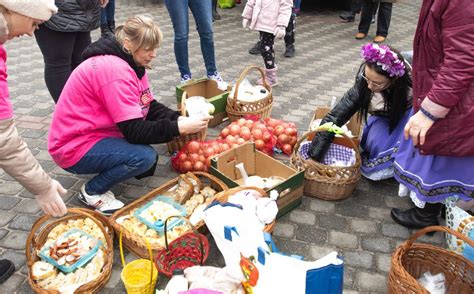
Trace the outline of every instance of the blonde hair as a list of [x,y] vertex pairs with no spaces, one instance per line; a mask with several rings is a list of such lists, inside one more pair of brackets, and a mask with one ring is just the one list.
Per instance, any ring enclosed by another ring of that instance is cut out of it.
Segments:
[[116,38],[123,48],[125,37],[132,43],[133,48],[129,48],[132,52],[127,53],[132,53],[139,49],[146,49],[146,50],[158,48],[161,44],[163,36],[161,31],[157,24],[154,21],[152,16],[148,14],[138,15],[131,17],[126,21],[124,25],[117,27],[116,32]]

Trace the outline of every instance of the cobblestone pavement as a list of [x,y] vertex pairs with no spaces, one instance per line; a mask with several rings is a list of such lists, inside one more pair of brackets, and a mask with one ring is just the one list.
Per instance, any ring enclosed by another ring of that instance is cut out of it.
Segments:
[[[302,205],[278,220],[274,235],[278,246],[284,251],[303,255],[308,261],[318,258],[332,250],[337,250],[344,256],[345,266],[344,286],[347,293],[386,293],[386,279],[390,264],[390,253],[410,235],[410,231],[394,223],[389,217],[390,207],[408,208],[411,204],[407,200],[397,197],[397,186],[394,180],[375,182],[362,180],[351,198],[340,202],[328,202],[305,197]],[[306,130],[315,107],[329,104],[332,96],[340,97],[351,85],[360,62],[359,49],[364,42],[353,39],[358,23],[341,23],[338,17],[339,10],[317,9],[303,12],[297,20],[296,58],[290,59],[281,58],[284,48],[283,41],[277,41],[276,50],[281,85],[274,90],[275,102],[272,116],[297,123],[300,133]],[[10,92],[14,107],[18,129],[45,170],[49,172],[69,190],[66,200],[69,206],[81,206],[74,196],[87,178],[74,176],[58,168],[52,161],[47,151],[46,138],[54,105],[44,84],[42,56],[33,38],[20,38],[7,44]],[[41,213],[34,198],[0,169],[0,258],[8,258],[14,261],[17,271],[2,287],[2,293],[27,293],[32,292],[26,280],[27,270],[24,251],[25,242],[32,225]],[[220,11],[223,18],[215,23],[215,42],[218,65],[224,78],[235,82],[246,64],[262,64],[261,57],[249,55],[247,51],[257,39],[257,32],[242,30],[240,14],[243,6],[239,5],[233,9]],[[135,4],[119,5],[117,15],[119,23],[129,16],[140,13],[150,13],[154,15],[164,32],[164,42],[150,76],[156,98],[165,104],[175,107],[174,88],[179,78],[172,47],[173,34],[170,19],[162,2],[152,5],[142,1],[126,1]],[[421,0],[403,0],[395,4],[388,42],[403,50],[410,49]],[[165,146],[155,146],[160,155],[159,166],[154,176],[139,181],[132,180],[114,187],[113,191],[123,200],[128,202],[159,186],[177,174],[171,170]],[[196,77],[205,73],[197,35],[192,22],[190,36],[190,63]],[[103,292],[125,293],[120,279],[121,264],[116,250],[116,257],[111,278]],[[215,247],[209,263],[223,265],[223,261]],[[438,234],[424,240],[438,244],[443,244],[442,235]],[[374,38],[374,24],[368,36]],[[218,135],[218,129],[212,129],[210,135]],[[98,38],[98,31],[94,31],[93,38]],[[134,259],[132,255],[128,253],[127,260]]]

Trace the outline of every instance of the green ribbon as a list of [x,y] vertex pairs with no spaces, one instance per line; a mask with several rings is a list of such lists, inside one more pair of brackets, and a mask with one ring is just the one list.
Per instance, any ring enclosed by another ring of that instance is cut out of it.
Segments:
[[328,122],[324,124],[319,126],[317,129],[318,130],[331,132],[335,134],[340,135],[345,133],[342,128],[341,128],[332,122]]

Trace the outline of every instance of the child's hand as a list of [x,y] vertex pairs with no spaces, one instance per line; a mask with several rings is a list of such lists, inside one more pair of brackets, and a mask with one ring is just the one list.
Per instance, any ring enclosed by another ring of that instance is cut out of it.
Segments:
[[275,38],[280,39],[284,38],[284,37],[286,33],[286,28],[283,26],[277,26],[277,28],[276,28],[274,33],[275,37]]
[[249,24],[249,20],[245,18],[243,18],[242,23],[242,27],[245,29],[247,29]]

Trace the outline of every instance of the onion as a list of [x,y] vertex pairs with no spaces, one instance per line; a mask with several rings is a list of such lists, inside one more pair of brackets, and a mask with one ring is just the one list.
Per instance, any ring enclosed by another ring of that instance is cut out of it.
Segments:
[[187,161],[188,157],[185,153],[180,153],[178,158],[179,162],[182,162]]
[[233,146],[231,145],[236,144],[236,140],[234,136],[230,135],[226,137],[226,142],[229,146]]
[[284,133],[289,136],[295,136],[297,134],[297,130],[295,128],[289,127],[285,129]]
[[272,136],[271,133],[267,132],[265,132],[262,137],[263,141],[266,143],[270,141]]
[[189,141],[188,147],[188,151],[191,153],[198,153],[200,151],[201,147],[199,142],[195,141],[191,141],[190,143]]
[[221,132],[221,136],[222,138],[226,138],[230,133],[230,131],[228,127],[225,127]]
[[275,127],[274,130],[274,134],[277,136],[282,135],[280,134],[284,133],[285,129],[283,126],[279,125]]
[[230,134],[234,136],[237,135],[239,135],[240,131],[240,126],[238,125],[232,125],[230,128]]
[[262,130],[257,128],[258,129],[254,128],[251,133],[254,140],[257,140],[262,139],[263,135],[263,131]]
[[198,161],[194,163],[193,170],[198,171],[203,171],[205,168],[204,163],[200,161]]
[[240,137],[246,140],[250,140],[251,136],[251,132],[249,128],[247,127],[242,127],[240,131]]
[[204,149],[203,154],[204,152],[204,157],[212,157],[214,154],[214,148],[212,147],[208,147]]
[[282,150],[285,154],[290,155],[292,153],[292,149],[293,149],[291,145],[287,144],[285,144],[284,146],[283,144]]
[[240,126],[244,126],[246,123],[246,119],[244,118],[240,118],[239,120],[238,118],[237,124]]
[[182,171],[185,172],[191,171],[191,170],[193,166],[191,161],[184,161],[181,166]]
[[278,137],[278,142],[280,142],[282,144],[288,143],[290,141],[288,140],[289,138],[286,134],[282,133],[284,134],[280,134]]
[[265,144],[263,140],[259,139],[254,141],[256,149],[261,150],[264,148]]
[[240,145],[244,144],[246,141],[246,140],[242,138],[238,138],[237,140],[237,144]]
[[190,153],[188,159],[189,157],[189,160],[193,163],[197,162],[198,160],[199,162],[199,154],[195,153]]

